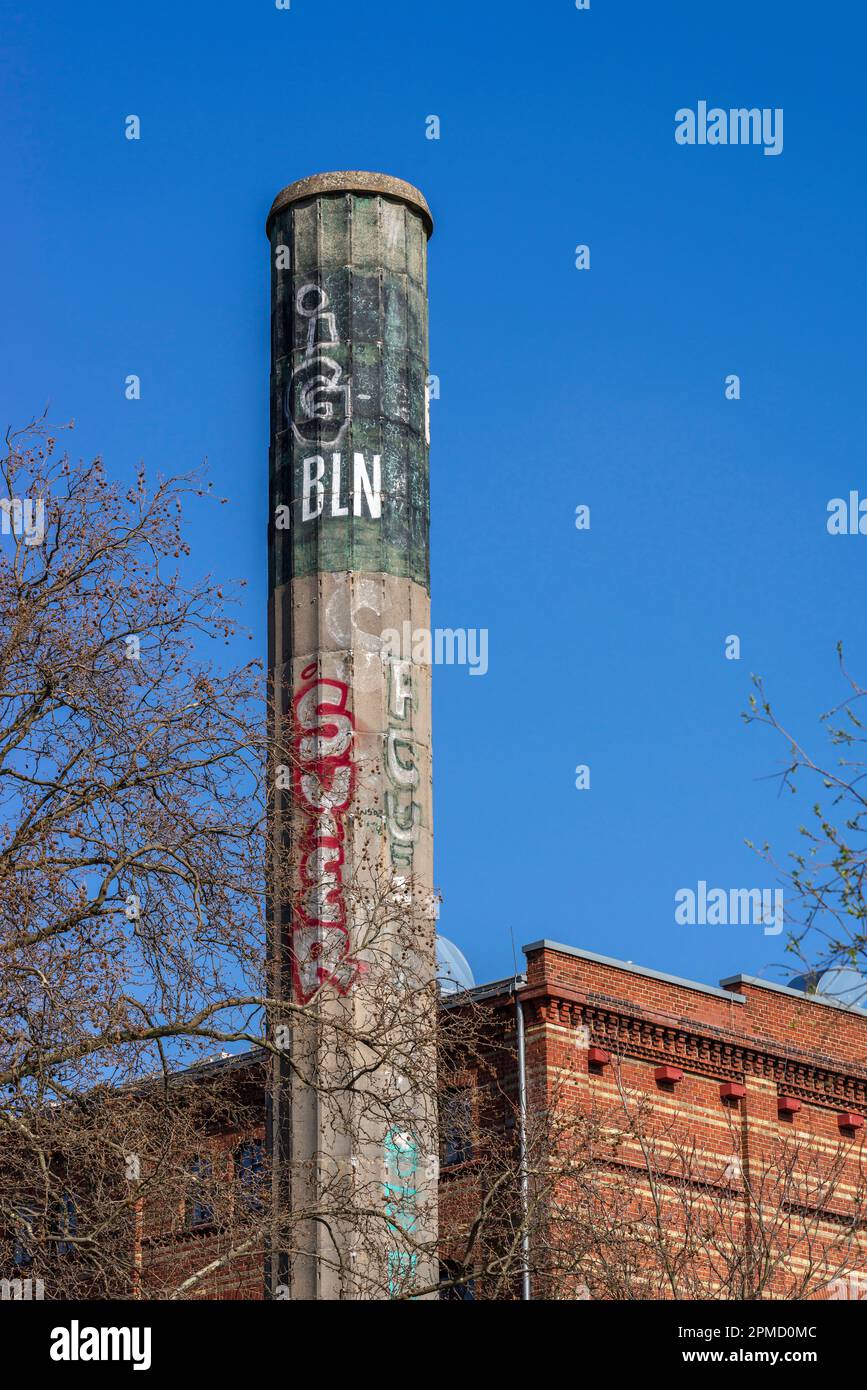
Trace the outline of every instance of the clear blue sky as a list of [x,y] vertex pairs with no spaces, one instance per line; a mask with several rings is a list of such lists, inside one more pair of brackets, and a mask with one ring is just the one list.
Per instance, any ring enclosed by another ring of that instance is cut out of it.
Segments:
[[[746,836],[791,849],[802,807],[768,782],[785,749],[740,721],[752,670],[763,674],[788,721],[807,735],[840,693],[833,644],[844,638],[855,670],[867,681],[864,598],[867,539],[827,536],[827,500],[867,485],[865,458],[865,16],[856,4],[732,0],[726,5],[597,0],[583,13],[569,0],[295,0],[285,13],[268,0],[12,5],[2,8],[2,422],[19,422],[49,401],[53,420],[76,417],[75,447],[124,477],[141,457],[151,469],[183,470],[206,458],[229,507],[201,506],[190,531],[196,565],[250,580],[246,618],[264,650],[268,387],[267,207],[284,183],[321,170],[361,167],[401,175],[424,190],[438,224],[430,247],[431,365],[443,388],[432,408],[432,571],[434,623],[490,630],[490,672],[482,679],[454,667],[434,670],[435,834],[443,929],[466,951],[480,980],[511,971],[510,927],[518,944],[545,936],[699,979],[764,970],[782,959],[781,944],[754,927],[677,927],[673,893],[682,886],[773,886],[774,878],[742,844]],[[772,159],[756,148],[677,146],[673,113],[698,104],[784,108],[784,153]],[[141,375],[142,401],[124,400],[126,374]],[[591,532],[574,530],[576,504],[591,505]],[[574,269],[575,244],[591,245],[590,272]],[[724,399],[726,374],[741,375],[742,400]],[[724,637],[741,636],[742,660],[724,660]],[[591,765],[591,790],[574,789],[576,764]],[[123,138],[127,114],[141,117],[141,142]],[[441,117],[441,140],[425,139],[427,115]]]

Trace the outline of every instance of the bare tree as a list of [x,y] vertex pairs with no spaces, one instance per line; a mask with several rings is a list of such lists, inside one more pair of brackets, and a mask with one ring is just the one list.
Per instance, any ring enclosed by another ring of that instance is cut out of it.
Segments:
[[77,1152],[78,1169],[91,1175],[75,1200],[82,1213],[105,1183],[83,1157],[82,1146],[113,1156],[115,1179],[123,1179],[126,1153],[142,1148],[126,1141],[116,1153],[103,1130],[110,1110],[82,1100],[197,1060],[215,1042],[256,1041],[262,1009],[264,747],[261,712],[261,673],[255,662],[222,672],[201,655],[208,642],[229,640],[234,630],[223,592],[213,581],[184,581],[183,505],[207,491],[195,477],[161,479],[149,488],[143,469],[126,492],[107,480],[101,462],[73,463],[41,421],[9,435],[0,470],[4,537],[0,549],[0,995],[0,1164],[8,1176],[0,1193],[0,1216],[7,1232],[22,1226],[20,1189],[41,1172],[39,1231],[51,1238],[49,1214],[73,1202],[66,1188],[76,1167],[63,1144]]
[[769,727],[787,744],[786,762],[776,777],[781,789],[795,795],[805,790],[810,802],[809,816],[799,828],[805,846],[780,863],[766,841],[758,852],[781,873],[790,890],[786,915],[791,919],[787,948],[803,968],[817,976],[823,969],[834,966],[865,967],[867,951],[867,803],[864,708],[865,690],[846,670],[842,646],[838,644],[839,669],[846,687],[846,697],[819,719],[828,752],[809,751],[806,741],[790,732],[775,713],[761,678],[753,677],[754,690],[743,720]]

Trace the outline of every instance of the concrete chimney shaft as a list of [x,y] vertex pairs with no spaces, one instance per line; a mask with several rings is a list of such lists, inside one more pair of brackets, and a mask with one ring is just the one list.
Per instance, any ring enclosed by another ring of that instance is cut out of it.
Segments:
[[429,632],[428,330],[426,252],[433,221],[423,195],[404,181],[381,174],[342,171],[303,179],[279,192],[268,217],[272,278],[269,569],[269,665],[275,708],[286,722],[288,749],[275,773],[274,816],[281,845],[270,910],[271,1023],[289,1043],[274,1065],[269,1134],[276,1191],[296,1215],[351,1189],[365,1206],[377,1195],[384,1203],[383,1248],[354,1228],[352,1218],[333,1220],[338,1249],[326,1226],[311,1220],[274,1239],[265,1276],[271,1296],[303,1298],[367,1297],[373,1286],[401,1294],[431,1274],[412,1246],[435,1230],[435,1168],[429,1098],[395,1126],[374,1104],[359,1116],[338,1093],[353,1058],[333,1056],[334,1024],[361,1033],[371,1016],[370,987],[380,988],[391,951],[397,981],[399,948],[372,922],[380,899],[409,903],[418,976],[435,975],[433,899],[430,656],[414,660],[412,634]]

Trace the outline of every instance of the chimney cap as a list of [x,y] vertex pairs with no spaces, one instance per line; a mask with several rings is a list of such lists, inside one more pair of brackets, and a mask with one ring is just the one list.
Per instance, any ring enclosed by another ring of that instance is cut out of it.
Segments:
[[378,194],[407,203],[421,214],[429,238],[433,231],[433,219],[427,202],[420,190],[404,180],[383,173],[360,171],[333,171],[310,176],[296,181],[283,188],[274,199],[266,223],[266,235],[270,236],[270,229],[273,218],[291,204],[324,194],[351,192]]

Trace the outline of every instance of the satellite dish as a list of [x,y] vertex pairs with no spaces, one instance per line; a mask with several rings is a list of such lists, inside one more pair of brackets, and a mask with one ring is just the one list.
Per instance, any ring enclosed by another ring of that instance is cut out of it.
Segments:
[[465,956],[453,942],[438,934],[436,938],[437,982],[441,994],[453,994],[472,989],[475,985],[474,977]]

